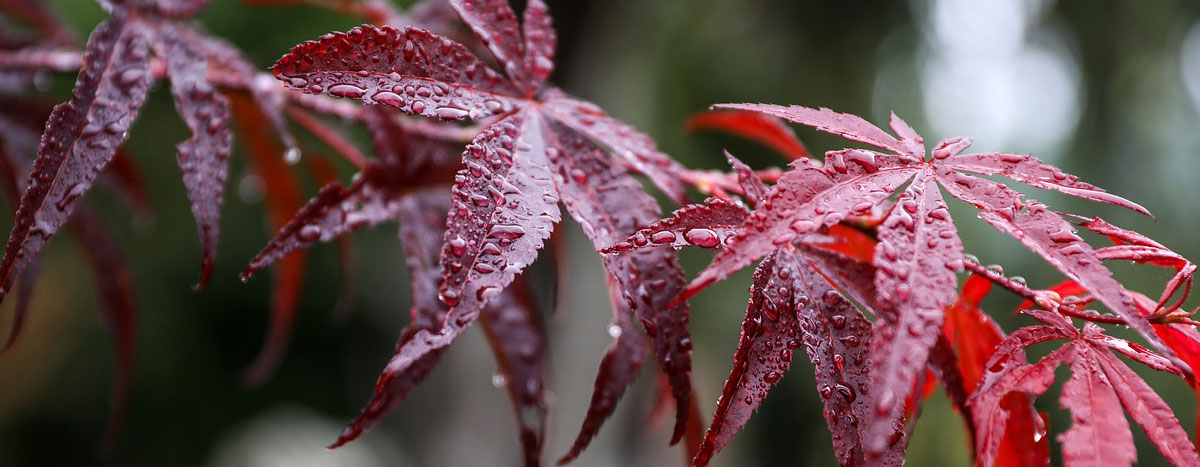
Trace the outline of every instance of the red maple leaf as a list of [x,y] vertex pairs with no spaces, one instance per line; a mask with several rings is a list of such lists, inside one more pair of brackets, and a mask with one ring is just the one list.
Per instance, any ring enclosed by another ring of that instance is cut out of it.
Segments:
[[[383,380],[403,374],[425,355],[444,347],[478,317],[484,306],[534,260],[559,219],[558,206],[560,200],[597,246],[608,246],[659,217],[657,205],[630,175],[629,168],[646,176],[675,199],[683,200],[682,170],[672,159],[657,151],[652,140],[586,102],[570,97],[545,83],[553,67],[555,36],[544,2],[529,1],[521,21],[504,0],[450,2],[503,70],[493,70],[461,44],[422,29],[363,26],[297,46],[272,68],[282,82],[291,89],[388,105],[406,113],[445,120],[488,119],[488,124],[463,153],[464,168],[457,176],[441,260],[443,270],[440,296],[451,309],[440,328],[422,330],[400,348],[384,372]],[[605,259],[619,313],[634,311],[654,343],[660,365],[670,378],[678,408],[673,441],[683,436],[690,401],[690,340],[685,327],[688,317],[687,305],[670,303],[683,287],[683,277],[671,253],[647,250]],[[565,459],[575,456],[610,410],[591,410],[578,443]],[[632,360],[613,365],[609,358],[630,358],[631,352],[608,352],[603,369],[637,368]],[[598,381],[597,393],[620,394],[606,381]],[[592,399],[607,408],[607,396]]]

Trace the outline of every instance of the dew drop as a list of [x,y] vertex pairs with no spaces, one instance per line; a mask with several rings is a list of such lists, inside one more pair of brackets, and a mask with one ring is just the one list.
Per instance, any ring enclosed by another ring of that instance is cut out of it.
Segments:
[[334,96],[348,98],[359,98],[365,94],[365,90],[357,86],[346,84],[338,84],[330,87],[326,92]]
[[404,99],[399,95],[395,93],[386,91],[382,91],[375,94],[373,98],[376,102],[394,107],[401,107],[404,103]]
[[526,232],[523,227],[516,225],[494,225],[489,233],[489,236],[500,239],[513,240],[524,236]]
[[714,248],[720,244],[719,236],[713,230],[707,229],[700,228],[688,230],[684,235],[684,239],[691,244],[705,248]]
[[436,116],[444,120],[459,120],[465,118],[469,115],[468,111],[460,108],[449,106],[443,106],[435,109]]
[[452,253],[457,256],[463,256],[466,252],[466,248],[467,244],[465,240],[460,237],[462,236],[456,236],[448,242]]
[[317,241],[320,237],[322,232],[320,227],[315,225],[303,225],[297,233],[297,238],[303,242],[312,242]]
[[294,165],[298,163],[301,159],[301,152],[299,148],[295,147],[290,147],[284,152],[283,157],[285,163],[289,165]]
[[676,234],[670,231],[661,231],[653,233],[650,237],[650,242],[657,244],[662,244],[674,242],[676,239]]

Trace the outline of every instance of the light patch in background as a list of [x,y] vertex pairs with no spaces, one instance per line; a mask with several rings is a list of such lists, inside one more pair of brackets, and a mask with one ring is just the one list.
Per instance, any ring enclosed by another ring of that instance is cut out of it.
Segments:
[[1180,67],[1181,79],[1188,94],[1194,106],[1200,111],[1200,23],[1195,23],[1184,37],[1180,50]]
[[1007,1],[977,0],[928,0],[926,16],[922,25],[917,74],[924,113],[935,135],[974,137],[977,150],[1004,150],[1036,153],[1043,159],[1054,160],[1075,131],[1079,118],[1082,93],[1078,59],[1058,33],[1039,24],[1048,2],[1041,0]]
[[271,409],[228,433],[215,447],[209,465],[225,467],[327,467],[341,466],[374,467],[413,465],[397,448],[393,439],[383,437],[377,442],[369,438],[363,438],[335,450],[329,450],[324,447],[331,443],[341,431],[344,424],[299,406],[280,406]]

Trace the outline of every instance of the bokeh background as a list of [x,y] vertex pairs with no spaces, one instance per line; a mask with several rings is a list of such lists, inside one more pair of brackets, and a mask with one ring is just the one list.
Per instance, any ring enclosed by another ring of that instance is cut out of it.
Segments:
[[[783,0],[549,0],[561,40],[560,63],[552,81],[653,135],[663,149],[691,167],[723,169],[723,147],[759,168],[784,163],[764,148],[720,134],[685,134],[683,122],[712,103],[745,101],[832,107],[882,123],[893,109],[932,141],[949,136],[972,135],[978,150],[1026,151],[1151,209],[1158,221],[1045,192],[1035,195],[1057,209],[1095,216],[1142,231],[1192,259],[1200,259],[1200,183],[1200,5],[1193,1],[953,0],[806,2]],[[223,214],[220,255],[213,283],[203,292],[190,291],[199,267],[194,227],[174,160],[174,145],[187,137],[165,88],[153,91],[127,145],[148,177],[154,203],[152,220],[137,222],[99,189],[88,196],[116,232],[136,286],[140,329],[126,433],[114,452],[99,454],[114,367],[109,339],[97,318],[94,284],[74,244],[60,236],[50,246],[24,340],[0,359],[0,465],[256,466],[519,465],[518,445],[506,394],[492,385],[495,364],[479,330],[462,336],[432,377],[381,425],[358,442],[334,452],[323,449],[366,401],[408,315],[407,277],[394,225],[356,234],[355,292],[349,318],[339,324],[331,317],[342,273],[333,247],[315,248],[290,350],[276,377],[257,390],[240,385],[239,373],[258,351],[268,317],[270,280],[264,276],[243,285],[235,275],[269,237],[261,196],[237,146]],[[569,220],[569,279],[557,313],[547,319],[554,394],[546,461],[565,452],[583,417],[610,316],[600,261]],[[792,371],[714,464],[733,466],[834,465],[810,366],[797,357]],[[210,32],[236,43],[263,69],[293,45],[360,22],[311,7],[248,7],[235,0],[216,0],[199,19]],[[681,465],[682,450],[667,447],[668,427],[651,427],[655,369],[650,366],[577,466]],[[695,378],[705,411],[710,414],[727,371],[747,298],[748,274],[741,274],[693,299]],[[909,465],[969,465],[969,452],[958,416],[940,392],[927,403],[909,450]],[[1062,279],[1030,253],[974,218],[971,208],[953,205],[968,251],[1044,288]],[[1181,380],[1143,372],[1176,410],[1188,432],[1195,432],[1196,397]],[[82,36],[105,17],[100,8],[85,0],[50,0]],[[1158,269],[1113,265],[1128,287],[1154,295],[1168,274]],[[984,304],[1009,331],[1026,322],[1011,316],[1016,299],[998,291]],[[1058,402],[1059,382],[1037,404],[1051,415],[1054,434],[1070,425]],[[798,128],[809,148],[819,152],[844,147],[837,138]],[[44,93],[57,102],[66,98],[74,75],[54,76]],[[1165,463],[1136,428],[1141,466]],[[693,274],[708,261],[705,252],[685,251],[684,264]],[[0,331],[9,327],[13,299],[0,308]]]

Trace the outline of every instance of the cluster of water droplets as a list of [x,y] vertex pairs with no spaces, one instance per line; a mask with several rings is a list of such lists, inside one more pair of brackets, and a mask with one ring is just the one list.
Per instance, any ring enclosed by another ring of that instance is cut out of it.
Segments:
[[460,44],[421,30],[361,26],[343,34],[337,33],[324,36],[319,40],[299,45],[276,65],[275,70],[287,86],[310,93],[361,100],[366,103],[378,103],[398,108],[404,112],[447,120],[477,119],[512,110],[517,91],[505,80]]
[[[38,151],[39,157],[25,197],[44,200],[40,207],[18,214],[33,216],[29,231],[30,237],[37,237],[43,241],[54,233],[65,220],[73,205],[88,189],[97,175],[112,158],[116,149],[126,137],[127,133],[143,103],[151,80],[149,73],[150,43],[142,26],[133,25],[122,35],[121,23],[110,22],[97,30],[85,59],[89,65],[82,69],[70,103],[55,109],[50,118]],[[40,241],[38,245],[27,245],[26,249],[40,248]],[[122,64],[109,68],[108,63]]]
[[445,245],[442,252],[442,263],[447,274],[440,290],[440,298],[449,306],[455,306],[462,298],[459,294],[468,285],[474,285],[475,300],[482,302],[494,297],[527,265],[532,262],[553,225],[559,219],[557,192],[550,171],[536,117],[521,114],[511,117],[484,130],[464,152],[465,168],[456,177]]

